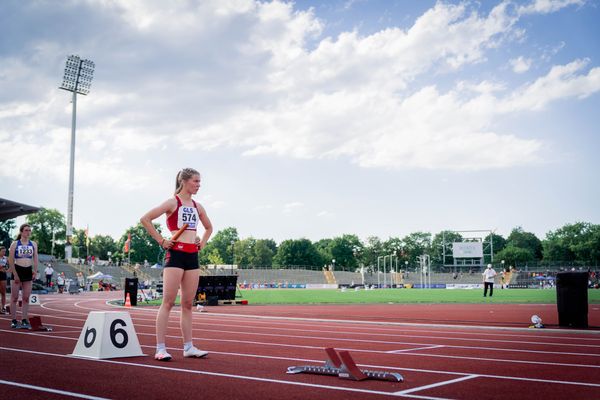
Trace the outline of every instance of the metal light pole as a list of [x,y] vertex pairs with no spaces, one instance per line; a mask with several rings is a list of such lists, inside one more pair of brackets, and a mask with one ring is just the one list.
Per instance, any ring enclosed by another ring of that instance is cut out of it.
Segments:
[[232,257],[231,270],[231,275],[234,275],[234,270],[233,272],[234,266],[234,247],[235,241],[231,240],[230,244],[231,244]]
[[68,259],[72,257],[71,237],[73,232],[73,227],[72,223],[73,217],[74,168],[75,152],[76,124],[76,108],[77,94],[86,95],[89,93],[95,65],[91,60],[81,60],[78,56],[70,55],[67,60],[62,84],[60,89],[72,92],[72,102],[73,106],[72,113],[72,127],[71,136],[70,159],[69,187],[68,202],[67,220],[65,252],[65,258]]
[[377,259],[377,276],[378,290],[380,287],[380,259],[384,257],[382,256],[378,256]]

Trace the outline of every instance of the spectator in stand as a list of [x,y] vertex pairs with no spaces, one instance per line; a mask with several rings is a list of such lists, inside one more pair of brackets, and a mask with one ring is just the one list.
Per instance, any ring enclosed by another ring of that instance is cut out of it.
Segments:
[[57,277],[57,284],[59,293],[63,293],[65,284],[65,277],[64,272],[61,272]]
[[85,285],[84,277],[82,272],[78,272],[77,275],[77,280],[79,288],[83,290]]
[[486,270],[482,273],[483,277],[484,288],[484,292],[483,296],[486,297],[487,295],[488,287],[490,291],[490,297],[492,297],[493,293],[493,289],[494,279],[497,274],[495,270],[492,268],[492,264],[488,264]]
[[52,278],[52,277],[54,273],[54,269],[53,269],[51,264],[49,263],[48,263],[44,271],[45,272],[46,280],[46,286],[49,287],[51,286]]
[[6,288],[7,278],[8,264],[8,260],[6,256],[6,249],[4,246],[0,246],[0,293],[1,303],[0,314],[6,314]]

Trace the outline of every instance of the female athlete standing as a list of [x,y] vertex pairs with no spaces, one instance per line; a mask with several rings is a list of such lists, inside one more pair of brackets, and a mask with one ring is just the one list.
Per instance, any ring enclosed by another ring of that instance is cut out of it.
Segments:
[[[31,329],[28,319],[29,298],[31,293],[33,277],[37,274],[38,266],[38,257],[37,244],[29,239],[32,231],[31,226],[27,224],[22,224],[19,229],[19,233],[15,241],[10,245],[8,259],[9,267],[9,271],[12,275],[13,279],[11,283],[11,305],[10,309],[12,318],[11,328],[18,328]],[[16,318],[16,311],[19,292],[20,288],[22,291],[22,320],[20,326]]]
[[[169,361],[172,357],[166,350],[165,340],[170,311],[174,305],[178,290],[181,287],[181,316],[180,325],[184,343],[183,357],[205,357],[208,353],[195,348],[192,343],[192,305],[197,289],[199,281],[199,272],[198,253],[206,244],[212,233],[212,225],[203,207],[192,199],[192,195],[196,194],[200,187],[200,175],[195,169],[186,168],[177,173],[175,196],[145,214],[140,221],[147,231],[159,244],[162,248],[167,249],[163,274],[163,300],[158,313],[156,323],[157,349],[155,359],[161,361]],[[155,228],[152,221],[164,214],[167,218],[167,227],[173,234],[186,224],[187,228],[175,242],[162,237]],[[200,222],[205,229],[201,239],[197,236],[196,232]]]
[[8,264],[8,260],[6,256],[6,249],[4,246],[0,246],[0,299],[1,303],[0,308],[0,314],[5,314],[7,313],[5,309],[6,303],[6,287]]

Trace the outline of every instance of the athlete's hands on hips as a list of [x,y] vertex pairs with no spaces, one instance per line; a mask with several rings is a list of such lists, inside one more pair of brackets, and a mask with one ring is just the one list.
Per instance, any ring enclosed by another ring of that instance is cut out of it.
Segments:
[[163,239],[161,242],[161,247],[164,249],[170,249],[173,245],[174,242],[168,239]]
[[198,236],[196,236],[195,241],[195,243],[198,247],[200,251],[204,246],[205,246],[202,241],[202,239]]

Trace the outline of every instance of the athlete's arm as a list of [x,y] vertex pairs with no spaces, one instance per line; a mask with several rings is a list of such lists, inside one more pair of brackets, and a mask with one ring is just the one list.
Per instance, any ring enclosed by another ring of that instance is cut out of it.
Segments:
[[156,229],[153,224],[152,221],[157,218],[164,214],[169,214],[173,212],[177,207],[177,203],[174,198],[168,200],[164,202],[160,205],[147,212],[140,220],[141,223],[153,239],[158,242],[159,245],[166,248],[171,247],[172,243],[171,241],[164,238],[162,236]]
[[33,248],[33,278],[35,281],[35,276],[37,275],[38,267],[38,250],[37,245],[35,242],[31,241]]
[[200,240],[197,244],[200,250],[205,247],[213,231],[213,226],[202,205],[196,203],[196,207],[198,211],[200,220],[205,230]]
[[14,255],[16,246],[16,241],[11,243],[11,245],[9,249],[8,260],[9,270],[8,270],[12,275],[15,283],[19,283],[20,281],[17,273],[16,272]]

